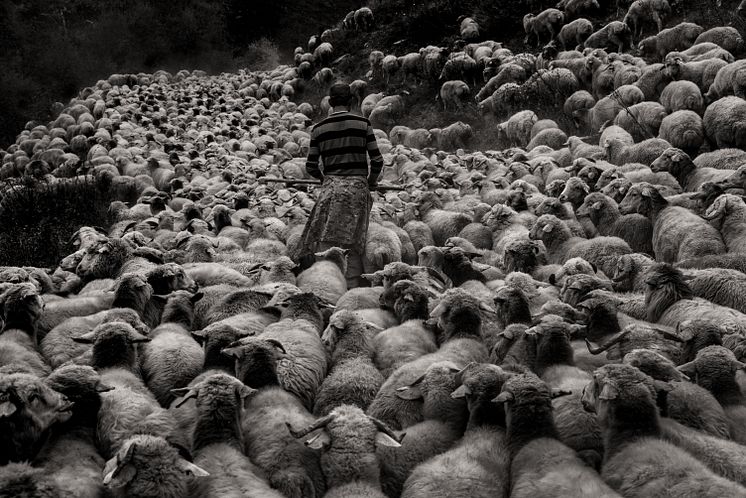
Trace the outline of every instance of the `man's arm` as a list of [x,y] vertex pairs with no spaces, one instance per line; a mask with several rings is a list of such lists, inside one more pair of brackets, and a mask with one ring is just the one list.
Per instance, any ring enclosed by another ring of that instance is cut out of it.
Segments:
[[320,152],[317,141],[316,134],[312,132],[309,146],[309,150],[305,167],[308,174],[317,179],[322,179],[323,175],[319,167],[319,162]]
[[369,123],[368,125],[366,137],[367,145],[366,145],[368,154],[370,158],[370,174],[368,182],[373,185],[377,184],[378,179],[383,168],[383,158],[378,148],[374,132],[372,127]]

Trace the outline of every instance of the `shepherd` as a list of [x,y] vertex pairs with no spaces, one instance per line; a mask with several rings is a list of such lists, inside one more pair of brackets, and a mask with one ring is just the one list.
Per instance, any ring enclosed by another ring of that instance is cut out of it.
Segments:
[[324,251],[332,247],[348,248],[346,277],[348,288],[368,285],[367,281],[361,278],[365,245],[372,202],[371,191],[376,189],[383,166],[383,159],[378,147],[371,123],[368,119],[350,112],[353,96],[349,84],[335,83],[329,90],[330,114],[312,128],[308,155],[305,167],[309,175],[322,181],[315,205],[303,232],[301,241],[300,264],[302,270],[314,263],[314,253]]

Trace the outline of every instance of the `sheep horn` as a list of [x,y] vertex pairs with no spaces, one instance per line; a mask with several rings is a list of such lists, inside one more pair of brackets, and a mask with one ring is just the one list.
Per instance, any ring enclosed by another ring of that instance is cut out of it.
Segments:
[[326,426],[329,422],[333,420],[335,416],[334,414],[330,414],[326,416],[318,419],[304,429],[298,430],[293,429],[291,425],[287,421],[286,425],[292,436],[296,438],[301,438],[318,429]]
[[394,440],[399,443],[401,442],[405,434],[403,433],[398,435],[386,424],[378,419],[374,417],[368,416],[369,420],[370,419],[380,432],[382,432],[390,437]]
[[138,222],[134,221],[129,223],[123,228],[122,233],[123,235],[126,234],[126,233],[137,225],[137,223]]
[[611,347],[623,339],[629,332],[629,330],[623,330],[615,335],[603,344],[599,346],[594,346],[586,337],[585,341],[587,346],[590,353],[596,355],[606,351]]
[[660,334],[666,339],[682,343],[686,342],[686,341],[674,333],[671,332],[661,328],[656,327],[652,327],[652,329],[656,332]]

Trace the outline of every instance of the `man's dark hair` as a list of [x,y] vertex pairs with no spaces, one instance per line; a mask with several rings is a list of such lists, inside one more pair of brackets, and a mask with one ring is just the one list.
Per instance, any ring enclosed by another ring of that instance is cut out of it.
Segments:
[[331,86],[329,93],[329,103],[332,107],[341,106],[350,106],[353,98],[351,90],[349,85],[345,83],[336,83]]

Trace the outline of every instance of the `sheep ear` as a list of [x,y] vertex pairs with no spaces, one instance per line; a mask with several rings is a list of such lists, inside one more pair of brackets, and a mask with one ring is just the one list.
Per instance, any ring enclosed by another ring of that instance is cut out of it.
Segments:
[[182,458],[180,458],[177,463],[177,467],[183,472],[188,475],[196,477],[206,477],[210,475],[209,473],[200,467]]
[[129,334],[129,338],[130,342],[134,344],[150,342],[151,340],[152,339],[136,332],[130,332]]
[[309,439],[304,442],[305,446],[313,449],[320,450],[330,445],[330,438],[326,430],[322,430],[315,436]]
[[552,224],[548,224],[544,226],[542,230],[543,232],[548,233],[552,232],[553,228],[554,228]]
[[436,318],[439,317],[445,313],[446,309],[445,303],[442,302],[436,306],[431,312],[429,316],[432,318]]
[[223,355],[237,359],[241,359],[242,357],[242,348],[239,346],[235,347],[231,347],[222,349],[221,352]]
[[244,409],[247,409],[251,397],[258,391],[243,384],[241,385],[236,385],[236,395],[241,399],[242,403]]
[[733,363],[733,368],[737,370],[746,368],[746,364],[743,363],[737,360],[734,360]]
[[551,390],[551,395],[552,399],[553,399],[573,394],[572,392],[573,391],[554,388],[554,389]]
[[104,392],[108,392],[114,390],[115,388],[111,386],[98,382],[95,388],[96,392],[100,393]]
[[496,313],[496,311],[485,303],[481,301],[480,300],[479,305],[480,310],[490,313]]
[[4,417],[8,417],[15,413],[17,409],[15,405],[9,401],[5,401],[0,404],[0,418]]
[[284,355],[288,355],[284,347],[281,342],[275,339],[264,339]]
[[592,209],[596,210],[600,210],[602,208],[603,204],[601,202],[597,202],[592,204]]
[[376,437],[376,442],[377,446],[384,446],[396,448],[401,447],[401,444],[394,439],[389,435],[382,432],[377,432]]
[[496,397],[491,400],[494,403],[502,403],[515,400],[514,399],[514,397],[512,393],[508,391],[503,391]]
[[197,292],[189,298],[191,303],[195,303],[202,299],[204,296],[203,292]]
[[73,341],[82,344],[92,344],[94,343],[96,338],[96,334],[94,330],[90,332],[85,334],[81,336],[72,338]]
[[203,344],[207,339],[207,338],[204,334],[204,330],[198,330],[196,331],[191,331],[190,333],[193,339],[199,343],[199,344]]
[[618,397],[619,393],[616,387],[609,383],[605,383],[603,387],[599,396],[599,399],[606,400],[612,400]]
[[454,399],[461,399],[466,397],[467,396],[472,394],[470,390],[467,386],[463,385],[461,385],[455,390],[451,393],[451,398]]
[[552,275],[551,273],[548,279],[548,280],[551,285],[556,285],[557,280],[555,274],[553,273]]
[[104,470],[103,484],[109,486],[114,480],[115,482],[114,487],[119,487],[130,482],[136,476],[136,470],[133,466],[126,463],[120,464],[116,455],[106,463]]
[[175,389],[171,389],[171,394],[181,399],[173,407],[178,408],[185,403],[191,399],[197,398],[197,391],[196,391],[190,387],[179,387]]

